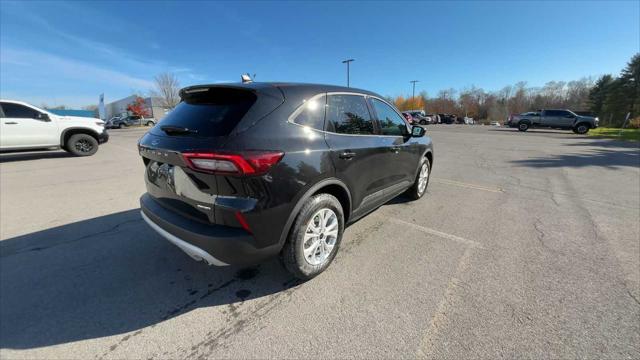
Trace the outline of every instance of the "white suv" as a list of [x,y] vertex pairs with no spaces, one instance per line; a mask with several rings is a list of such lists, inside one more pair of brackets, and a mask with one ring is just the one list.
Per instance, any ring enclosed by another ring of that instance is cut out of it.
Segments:
[[97,152],[99,144],[108,141],[108,135],[104,126],[104,122],[96,118],[67,116],[59,116],[24,102],[9,100],[0,100],[0,150],[27,150],[47,148],[61,148],[77,156],[90,156]]

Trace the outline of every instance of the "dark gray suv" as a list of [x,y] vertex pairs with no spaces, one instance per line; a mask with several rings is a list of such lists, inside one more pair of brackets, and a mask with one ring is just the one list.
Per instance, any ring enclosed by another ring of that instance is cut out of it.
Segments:
[[397,109],[376,94],[369,91],[325,85],[272,83],[237,84],[191,86],[180,91],[182,102],[140,139],[139,149],[145,168],[146,193],[140,199],[143,219],[155,230],[195,259],[214,265],[249,264],[279,255],[287,269],[300,278],[309,279],[326,269],[338,251],[345,226],[402,193],[413,199],[419,199],[425,194],[433,161],[433,147],[423,128],[409,126]]

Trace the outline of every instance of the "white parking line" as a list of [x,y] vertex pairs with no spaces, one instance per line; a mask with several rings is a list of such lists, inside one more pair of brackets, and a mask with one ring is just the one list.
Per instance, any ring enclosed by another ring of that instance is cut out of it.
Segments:
[[454,235],[446,233],[433,229],[419,225],[399,219],[395,218],[386,218],[392,222],[406,226],[408,226],[419,231],[446,239],[454,241],[476,248],[482,248],[481,244],[475,241],[467,239]]
[[467,245],[456,267],[455,271],[450,279],[434,314],[416,352],[416,358],[427,358],[432,356],[432,350],[434,343],[434,339],[440,328],[445,327],[449,320],[447,315],[451,313],[452,306],[455,306],[456,298],[456,290],[461,286],[461,276],[469,270],[471,256],[474,249],[482,249],[483,247],[480,243],[451,234],[446,233],[433,229],[395,218],[389,217],[388,220],[395,223],[410,227],[419,231],[442,238],[454,241],[462,244]]
[[438,178],[432,178],[432,181],[439,183],[456,186],[491,192],[498,193],[505,192],[502,188],[493,187],[489,187],[473,184],[455,181],[446,179]]

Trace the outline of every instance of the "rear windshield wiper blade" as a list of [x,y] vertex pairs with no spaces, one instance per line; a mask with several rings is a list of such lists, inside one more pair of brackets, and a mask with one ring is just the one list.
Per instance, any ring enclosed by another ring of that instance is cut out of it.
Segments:
[[164,126],[160,126],[161,130],[170,135],[171,134],[197,134],[198,130],[189,129],[185,127],[184,127],[166,125]]

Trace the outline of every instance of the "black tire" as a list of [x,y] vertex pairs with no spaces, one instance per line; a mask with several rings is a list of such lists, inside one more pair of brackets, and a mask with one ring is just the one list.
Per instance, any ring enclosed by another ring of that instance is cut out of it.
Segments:
[[124,126],[124,124],[123,123],[119,123],[117,127],[118,129],[122,129]]
[[[412,200],[417,200],[423,197],[427,190],[430,178],[431,170],[431,164],[427,158],[423,158],[420,164],[419,169],[413,184],[404,194]],[[427,175],[426,184],[423,190],[420,192],[419,184],[421,169],[425,163],[427,167]]]
[[522,122],[518,124],[518,130],[524,132],[528,130],[529,128],[529,124],[526,122]]
[[98,150],[99,145],[97,140],[93,137],[87,134],[75,134],[70,136],[65,145],[65,150],[72,154],[76,156],[90,156],[95,154]]
[[579,123],[581,124],[577,124],[573,129],[574,133],[579,134],[585,134],[589,132],[590,127],[588,124],[584,123]]
[[146,126],[153,126],[156,124],[152,121],[148,121],[147,123],[146,121]]
[[425,120],[420,120],[420,125],[427,125],[427,121]]
[[[344,215],[342,207],[339,201],[333,196],[329,194],[319,194],[308,199],[302,207],[293,224],[281,253],[281,259],[286,269],[298,278],[305,281],[311,279],[324,271],[331,263],[337,254],[341,242],[344,229]],[[338,224],[338,232],[333,247],[328,255],[321,264],[312,264],[305,258],[304,251],[305,242],[304,240],[308,225],[319,211],[325,209],[330,209],[336,216]]]

